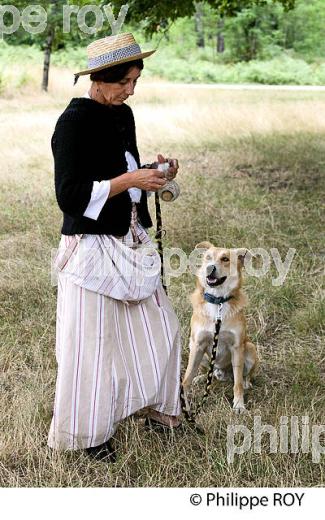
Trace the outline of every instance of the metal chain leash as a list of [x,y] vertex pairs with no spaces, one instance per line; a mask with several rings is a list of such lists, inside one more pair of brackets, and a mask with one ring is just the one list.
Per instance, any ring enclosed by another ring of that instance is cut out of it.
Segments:
[[156,191],[155,196],[156,221],[156,233],[155,238],[157,242],[158,248],[158,252],[160,257],[161,263],[161,279],[163,287],[167,296],[168,293],[167,290],[167,287],[164,282],[164,261],[163,254],[162,235],[163,231],[162,226],[162,222],[160,202],[158,193]]
[[219,318],[216,322],[215,327],[214,338],[211,355],[205,388],[204,394],[201,401],[194,412],[189,411],[186,406],[184,391],[182,383],[181,384],[180,396],[181,404],[182,411],[187,422],[194,424],[196,423],[196,417],[201,411],[210,393],[212,382],[214,370],[214,366],[217,353],[218,344],[218,340],[221,324],[221,319]]
[[[211,388],[214,370],[214,365],[216,357],[218,344],[218,340],[221,323],[221,312],[222,306],[221,303],[218,307],[217,317],[215,326],[214,339],[211,356],[207,377],[204,394],[195,412],[192,412],[187,409],[185,400],[183,384],[181,380],[180,387],[180,399],[182,412],[187,422],[197,429],[200,433],[204,433],[202,429],[196,424],[196,417],[202,409],[209,395]],[[160,202],[158,193],[156,191],[155,196],[156,224],[156,233],[155,237],[158,247],[158,251],[161,262],[161,276],[162,284],[167,296],[167,288],[164,282],[164,266],[163,255],[162,234],[163,232]]]

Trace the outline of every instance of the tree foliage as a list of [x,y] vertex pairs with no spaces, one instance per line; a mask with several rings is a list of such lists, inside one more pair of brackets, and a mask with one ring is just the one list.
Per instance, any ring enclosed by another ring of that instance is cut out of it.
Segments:
[[[225,52],[219,58],[223,61],[233,62],[270,59],[279,55],[285,51],[292,52],[310,61],[325,57],[325,41],[324,37],[325,15],[325,0],[311,0],[307,3],[303,0],[296,0],[295,8],[286,12],[282,5],[269,0],[266,4],[247,7],[238,12],[236,16],[224,17],[223,33],[225,44]],[[220,16],[205,1],[203,11],[204,38],[208,45],[216,39],[216,29]]]
[[[151,35],[158,30],[167,28],[169,22],[174,21],[178,18],[188,16],[193,16],[195,12],[195,2],[187,0],[157,0],[154,2],[151,0],[128,0],[129,9],[127,20],[133,23],[141,23],[147,35]],[[244,9],[256,6],[262,6],[267,4],[267,0],[206,0],[206,3],[210,5],[220,16],[234,16]],[[273,0],[274,3],[279,3],[287,10],[294,8],[295,0]],[[114,0],[111,2],[118,10],[125,2],[125,0]]]

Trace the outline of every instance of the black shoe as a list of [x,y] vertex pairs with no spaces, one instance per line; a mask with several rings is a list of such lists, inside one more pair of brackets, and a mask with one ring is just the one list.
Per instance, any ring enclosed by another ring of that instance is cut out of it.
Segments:
[[152,418],[147,417],[144,424],[146,428],[159,432],[164,433],[170,433],[175,431],[176,430],[180,431],[183,429],[183,425],[181,423],[176,426],[169,426],[162,423]]
[[110,440],[108,440],[108,441],[100,445],[93,447],[91,447],[84,450],[87,454],[87,455],[97,460],[109,463],[115,463],[116,461],[116,450],[114,449]]
[[185,421],[179,424],[178,426],[172,427],[165,425],[154,419],[150,418],[146,418],[144,425],[147,429],[161,433],[169,434],[174,433],[183,433],[185,434],[189,432],[193,432],[200,435],[205,435],[204,429],[195,422],[191,423]]

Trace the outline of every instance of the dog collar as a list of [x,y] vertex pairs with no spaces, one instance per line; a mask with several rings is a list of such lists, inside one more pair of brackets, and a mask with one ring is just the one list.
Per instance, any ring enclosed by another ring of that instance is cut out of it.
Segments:
[[221,297],[216,297],[212,295],[209,293],[205,292],[204,295],[204,300],[208,302],[209,303],[216,304],[218,305],[223,304],[233,298],[233,296],[224,297],[220,296]]

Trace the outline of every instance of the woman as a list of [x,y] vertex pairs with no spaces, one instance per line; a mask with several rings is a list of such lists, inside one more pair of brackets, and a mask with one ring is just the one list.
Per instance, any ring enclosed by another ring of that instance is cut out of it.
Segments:
[[[48,442],[49,446],[56,449],[84,449],[86,453],[99,459],[111,460],[112,447],[109,441],[121,420],[144,408],[148,409],[149,424],[171,428],[179,426],[180,337],[178,321],[158,277],[153,277],[138,287],[120,265],[121,258],[134,265],[139,244],[151,244],[146,231],[152,224],[147,205],[147,191],[158,191],[166,182],[165,174],[155,168],[156,163],[148,168],[140,169],[132,109],[123,103],[132,94],[143,67],[143,60],[155,51],[143,53],[131,34],[126,33],[95,41],[88,48],[88,69],[76,74],[76,81],[80,75],[90,74],[91,86],[87,96],[73,99],[58,120],[52,140],[52,147],[55,165],[55,182],[57,201],[63,213],[62,237],[56,262],[59,271],[58,284],[56,355],[58,368],[54,409]],[[169,180],[177,174],[177,161],[171,161],[166,175]],[[109,273],[101,269],[108,261],[110,268]],[[164,156],[158,155],[158,162],[164,162]]]

